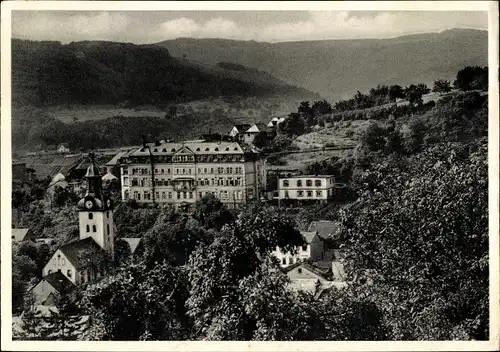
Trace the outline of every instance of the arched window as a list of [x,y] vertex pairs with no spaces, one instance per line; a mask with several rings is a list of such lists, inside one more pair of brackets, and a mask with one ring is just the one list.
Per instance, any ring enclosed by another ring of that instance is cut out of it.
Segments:
[[86,232],[90,232],[90,226],[88,225],[86,225]]
[[108,223],[107,225],[107,233],[109,236],[110,232],[110,228]]
[[93,219],[93,213],[88,213],[88,217],[89,219]]
[[68,270],[67,271],[67,277],[70,278],[72,277],[72,273],[70,269]]
[[96,225],[92,225],[92,228],[93,232],[96,232]]

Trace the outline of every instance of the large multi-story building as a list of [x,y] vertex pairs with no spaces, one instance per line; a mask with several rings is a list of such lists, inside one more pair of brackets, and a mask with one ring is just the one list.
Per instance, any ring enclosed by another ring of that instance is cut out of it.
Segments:
[[283,178],[279,178],[278,183],[278,198],[282,200],[286,199],[302,201],[312,200],[325,202],[334,195],[335,185],[334,175],[299,175]]
[[260,153],[248,145],[236,142],[226,141],[209,141],[200,140],[180,142],[164,142],[149,144],[130,151],[120,158],[122,200],[133,199],[140,203],[156,203],[162,205],[184,206],[187,210],[198,200],[209,193],[214,195],[230,208],[246,203],[248,199],[258,198],[266,183],[265,162]]

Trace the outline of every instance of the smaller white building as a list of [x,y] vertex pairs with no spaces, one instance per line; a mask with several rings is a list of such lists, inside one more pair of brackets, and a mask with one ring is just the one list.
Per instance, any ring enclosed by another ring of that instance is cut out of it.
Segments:
[[332,198],[335,192],[335,180],[333,175],[299,175],[297,176],[292,176],[278,179],[278,198],[283,200],[286,199],[291,199],[301,201],[311,200],[322,201],[326,201]]
[[303,246],[296,248],[296,253],[284,252],[278,247],[273,251],[273,255],[279,260],[280,266],[284,268],[296,263],[302,262],[308,259],[314,260],[318,260],[322,259],[323,246],[323,242],[316,232],[301,232],[301,233],[305,239],[307,244]]
[[57,151],[60,153],[69,153],[70,151],[70,150],[67,144],[65,143],[63,143],[58,146]]

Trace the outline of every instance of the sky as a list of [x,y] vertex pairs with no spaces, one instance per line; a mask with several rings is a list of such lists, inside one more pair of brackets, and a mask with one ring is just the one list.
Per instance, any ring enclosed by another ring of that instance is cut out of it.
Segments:
[[154,43],[164,40],[182,37],[203,38],[218,38],[272,42],[309,40],[371,38],[385,38],[418,33],[438,32],[452,28],[461,28],[488,29],[487,12],[415,11],[399,12],[369,11],[52,11],[12,10],[12,37],[33,40],[55,40],[64,43],[86,40],[101,40],[127,42],[138,44]]

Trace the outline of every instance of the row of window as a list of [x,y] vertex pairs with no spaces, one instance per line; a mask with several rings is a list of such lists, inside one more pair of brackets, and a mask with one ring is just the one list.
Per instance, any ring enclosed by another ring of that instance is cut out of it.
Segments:
[[[198,174],[215,174],[213,173],[222,174],[243,174],[243,167],[219,167],[215,168],[211,167],[212,168],[197,168]],[[176,174],[181,174],[185,175],[193,174],[195,169],[191,168],[186,168],[166,169],[162,168],[158,169],[154,168],[155,174],[171,174],[171,170]],[[150,168],[132,168],[132,175],[150,175]],[[128,170],[126,173],[124,168],[124,175],[128,174]]]
[[[303,192],[305,191],[297,191],[297,197],[304,197],[304,194],[307,194],[307,197],[313,197],[313,191],[306,191],[306,193]],[[316,197],[322,197],[323,195],[323,191],[321,190],[317,190],[316,193]],[[284,191],[284,195],[285,197],[289,197],[289,191]]]
[[[198,198],[201,198],[208,194],[212,194],[222,200],[239,200],[243,199],[243,191],[232,191],[234,192],[226,191],[199,191],[198,194]],[[194,192],[155,192],[155,199],[158,201],[164,201],[168,199],[171,200],[175,198],[179,200],[182,199],[193,199],[194,195]],[[151,192],[144,191],[141,198],[141,192],[135,190],[132,197],[136,200],[151,200],[152,196]],[[128,194],[126,191],[125,196],[127,200]]]
[[[195,184],[198,186],[239,186],[243,185],[241,177],[237,177],[233,179],[232,177],[224,178],[220,177],[218,178],[212,178],[198,179],[194,182],[185,180],[179,181],[174,180],[170,179],[155,179],[155,185],[160,187],[165,186],[170,186],[177,185],[186,187],[191,186]],[[131,181],[131,187],[151,187],[151,180],[144,178],[140,179],[134,178]],[[124,186],[128,186],[128,179],[124,179]]]
[[[176,148],[168,148],[170,149],[164,148],[155,148],[154,147],[153,152],[165,152],[163,153],[170,152],[177,152]],[[203,150],[208,152],[212,151],[208,146],[204,148],[198,147],[194,150],[198,152],[199,152]],[[191,155],[180,155],[173,157],[176,158],[180,158],[182,159],[180,160],[185,160],[181,158],[191,157],[194,157]],[[227,147],[225,148],[221,148],[222,150],[227,151],[231,151],[231,147]],[[233,151],[239,151],[238,147],[232,147]],[[212,150],[215,151],[219,151],[219,147],[216,147]],[[140,151],[144,151],[146,150],[142,147]]]
[[[314,180],[314,186],[317,187],[321,187],[322,185],[322,180]],[[290,185],[290,181],[288,180],[283,180],[282,184],[284,188],[285,187],[289,187]],[[307,187],[312,187],[313,185],[313,180],[306,180],[306,182],[305,182]],[[296,186],[298,187],[302,187],[303,185],[303,184],[302,180],[298,179],[300,180],[296,180]],[[330,178],[330,182],[331,184],[331,180]]]
[[[95,279],[99,277],[100,277],[100,273],[98,271],[96,274],[92,271],[86,272],[88,271],[84,271],[80,272],[80,281],[83,283],[94,280]],[[70,280],[72,277],[73,273],[71,269],[68,269],[66,273],[66,275]],[[52,270],[48,270],[48,274],[52,274]]]

